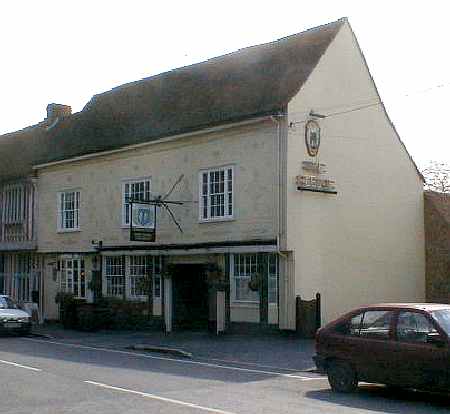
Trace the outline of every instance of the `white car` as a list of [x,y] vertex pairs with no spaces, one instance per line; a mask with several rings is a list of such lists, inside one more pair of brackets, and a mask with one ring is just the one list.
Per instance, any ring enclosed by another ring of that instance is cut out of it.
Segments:
[[7,332],[23,334],[29,334],[31,331],[31,319],[29,314],[24,311],[20,309],[16,302],[8,296],[4,295],[0,295],[0,333]]

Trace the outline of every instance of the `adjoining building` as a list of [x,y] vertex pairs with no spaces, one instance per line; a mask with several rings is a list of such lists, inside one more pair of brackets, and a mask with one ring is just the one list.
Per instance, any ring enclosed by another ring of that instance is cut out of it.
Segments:
[[[378,301],[423,301],[425,297],[424,269],[423,180],[388,117],[348,21],[343,19],[308,31],[121,86],[94,97],[81,112],[56,120],[47,132],[46,150],[33,167],[38,193],[37,252],[44,258],[44,318],[55,319],[59,314],[54,298],[61,289],[89,302],[93,300],[93,280],[100,275],[103,295],[136,302],[146,300],[141,281],[151,275],[153,316],[160,319],[168,331],[180,326],[204,326],[213,323],[219,332],[234,324],[294,330],[297,324],[296,297],[311,300],[320,292],[322,324],[355,306]],[[167,201],[179,201],[183,204],[162,205],[161,200],[170,191]],[[130,224],[140,227],[135,235],[130,238]]]
[[429,302],[444,303],[450,303],[450,194],[431,191],[424,192],[425,208],[426,272],[426,300]]
[[0,289],[0,294],[7,294],[22,304],[31,312],[34,308],[40,321],[43,317],[43,280],[42,275],[43,257],[36,253],[37,247],[36,221],[38,211],[37,206],[36,181],[31,167],[48,152],[48,130],[57,118],[61,119],[71,113],[70,107],[50,103],[47,108],[47,117],[43,122],[16,132],[0,136]]

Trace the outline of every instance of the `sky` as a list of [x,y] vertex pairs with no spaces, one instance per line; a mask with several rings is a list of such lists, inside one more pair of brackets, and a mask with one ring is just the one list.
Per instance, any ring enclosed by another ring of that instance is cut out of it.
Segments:
[[70,105],[74,113],[80,111],[93,95],[106,91],[116,86],[253,45],[268,42],[347,16],[362,49],[384,104],[402,139],[417,165],[422,169],[431,161],[450,163],[450,133],[445,125],[450,99],[450,51],[449,42],[450,2],[445,0],[405,1],[323,0],[319,2],[303,1],[199,1],[149,1],[123,0],[32,1],[15,0],[0,2],[0,135],[40,122],[46,117],[46,105],[53,102]]

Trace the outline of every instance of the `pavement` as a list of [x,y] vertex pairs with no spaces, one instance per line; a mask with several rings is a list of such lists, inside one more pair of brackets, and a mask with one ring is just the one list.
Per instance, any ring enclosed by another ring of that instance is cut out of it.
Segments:
[[168,354],[179,357],[252,365],[263,367],[274,367],[298,371],[309,371],[315,369],[312,357],[314,353],[314,341],[299,338],[294,335],[279,333],[255,334],[225,334],[220,336],[204,331],[175,331],[168,335],[162,332],[154,331],[112,331],[84,332],[64,329],[61,325],[55,324],[35,326],[32,332],[37,336],[50,339],[62,340],[75,344],[113,349],[127,349]]

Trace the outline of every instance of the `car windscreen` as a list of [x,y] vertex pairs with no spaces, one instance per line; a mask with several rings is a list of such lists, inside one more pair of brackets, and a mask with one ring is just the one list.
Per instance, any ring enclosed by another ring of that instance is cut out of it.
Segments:
[[432,315],[434,318],[450,337],[450,309],[440,309],[442,310],[437,310],[432,312]]
[[16,303],[11,299],[7,297],[0,297],[0,309],[18,309],[18,307]]

